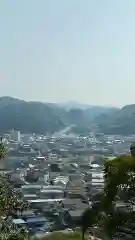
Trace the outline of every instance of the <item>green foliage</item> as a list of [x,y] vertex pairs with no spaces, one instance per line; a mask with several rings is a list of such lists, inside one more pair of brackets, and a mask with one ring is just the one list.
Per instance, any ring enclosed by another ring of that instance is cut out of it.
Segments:
[[16,230],[11,230],[10,232],[2,233],[0,235],[0,240],[28,240],[29,239],[28,234],[28,232],[24,229],[20,229],[22,230],[18,230],[14,231]]
[[0,131],[2,134],[14,128],[24,133],[35,133],[39,134],[43,133],[43,134],[55,132],[60,130],[68,125],[73,125],[82,126],[82,130],[80,130],[84,132],[83,128],[87,127],[93,121],[94,117],[99,115],[103,112],[107,112],[111,110],[111,108],[97,107],[91,107],[87,109],[83,110],[75,108],[68,111],[60,107],[56,104],[46,104],[38,102],[28,102],[8,97],[0,97]]
[[135,134],[135,129],[134,125],[135,121],[135,104],[133,105],[128,105],[122,108],[123,109],[118,109],[115,111],[105,115],[106,116],[99,116],[97,120],[96,121],[98,124],[101,131],[107,134],[120,134],[122,135]]
[[104,172],[105,184],[104,193],[105,191],[105,206],[109,208],[113,202],[114,201],[116,200],[117,194],[124,190],[126,193],[126,191],[130,192],[131,188],[131,186],[135,186],[135,181],[134,177],[135,173],[135,161],[132,156],[121,155],[113,160],[107,161],[105,164]]
[[[106,220],[106,214],[103,212],[102,211],[101,207],[100,202],[95,202],[97,201],[93,202],[92,207],[85,210],[83,214],[82,215],[82,239],[84,239],[84,235],[88,228],[91,229],[91,233],[93,232],[92,229],[94,229],[94,227],[100,226],[102,221],[103,222],[105,218]],[[96,196],[95,199],[96,201]]]
[[135,143],[134,143],[132,144],[131,145],[130,149],[131,155],[135,160]]
[[[131,147],[131,154],[133,155],[126,156],[128,155],[123,155],[116,158],[111,161],[106,162],[104,170],[105,183],[104,192],[104,197],[103,201],[104,205],[104,210],[111,213],[109,216],[106,229],[110,229],[110,234],[111,238],[116,232],[122,231],[126,228],[130,229],[132,235],[131,227],[130,226],[130,222],[134,222],[135,218],[135,215],[133,209],[134,202],[135,196],[135,161],[134,157],[135,147],[134,143]],[[117,206],[117,202],[118,200],[125,203],[125,205],[124,209],[118,209]]]
[[27,208],[28,207],[28,203],[26,201],[26,203],[22,200],[20,199],[19,194],[15,191],[14,190],[9,183],[6,177],[4,176],[0,176],[0,215],[6,217],[7,217],[17,211],[22,211],[22,210]]
[[47,235],[44,239],[43,237],[42,240],[73,240],[71,239],[76,240],[81,240],[82,238],[81,233],[73,232],[75,233],[51,233],[48,237]]
[[[82,226],[82,230],[85,231],[88,227],[92,227],[96,226],[99,233],[103,233],[110,239],[114,239],[119,236],[121,232],[130,234],[134,240],[135,234],[135,214],[134,210],[135,194],[135,159],[134,155],[135,149],[135,143],[131,147],[131,155],[127,156],[128,155],[122,155],[111,160],[105,162],[104,171],[104,176],[105,182],[104,191],[97,194],[92,198],[93,204],[92,209],[94,210],[84,212],[82,219],[84,219]],[[118,207],[118,203],[124,203],[123,207]],[[96,208],[95,213],[93,212]],[[83,234],[84,237],[84,231]]]
[[0,139],[0,159],[4,159],[7,154],[7,152],[6,152],[4,144],[2,140],[2,136]]
[[[28,208],[28,203],[23,201],[24,200],[20,199],[19,194],[14,190],[10,184],[10,178],[4,175],[0,175],[0,240],[27,240],[28,238],[28,234],[26,230],[24,229],[17,230],[15,231],[12,225],[12,221],[8,219],[14,213],[18,211],[22,211]],[[1,138],[0,147],[0,160],[4,158],[6,153],[4,146]]]
[[0,99],[0,132],[3,133],[10,130],[14,128],[16,128],[16,130],[19,130],[24,133],[40,133],[54,132],[64,127],[65,126],[63,122],[63,114],[66,114],[66,112],[56,107],[52,104],[46,104],[35,102],[27,102],[12,98],[4,97]]

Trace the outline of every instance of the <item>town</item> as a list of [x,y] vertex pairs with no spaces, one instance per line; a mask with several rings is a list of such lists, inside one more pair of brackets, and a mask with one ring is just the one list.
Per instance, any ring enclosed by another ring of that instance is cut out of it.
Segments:
[[96,193],[100,192],[104,187],[103,168],[105,161],[123,153],[129,154],[129,148],[134,139],[134,136],[127,137],[119,136],[112,136],[110,137],[100,133],[96,134],[92,133],[84,137],[80,137],[73,134],[66,134],[66,131],[61,132],[48,136],[29,134],[22,134],[18,131],[13,130],[9,133],[4,133],[2,140],[8,153],[5,159],[1,160],[0,165],[0,172],[11,176],[11,182],[14,189],[20,193],[23,200],[29,202],[30,208],[22,213],[18,212],[13,218],[13,222],[16,227],[26,226],[28,230],[39,238],[53,231],[71,231],[80,227],[81,218],[82,214],[87,208],[91,206],[92,200],[92,196]]

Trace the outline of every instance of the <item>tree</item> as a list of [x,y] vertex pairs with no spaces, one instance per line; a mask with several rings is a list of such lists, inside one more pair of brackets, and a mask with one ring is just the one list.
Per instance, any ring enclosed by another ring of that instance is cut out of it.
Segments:
[[4,138],[0,137],[0,160],[5,158],[7,154],[6,150],[5,149],[4,142],[3,144],[3,139]]
[[21,199],[20,198],[19,193],[16,192],[9,183],[7,178],[6,177],[1,175],[0,178],[0,216],[4,217],[5,218],[9,218],[7,217],[18,211],[21,211],[25,207],[26,209],[26,204],[28,208],[28,205],[26,201],[26,203]]
[[[83,237],[84,239],[84,234],[88,227],[94,228],[96,225],[97,232],[100,237],[101,235],[103,239],[113,239],[118,238],[124,234],[130,234],[134,240],[135,234],[135,213],[134,209],[135,199],[135,144],[132,144],[130,149],[132,154],[128,155],[122,155],[117,157],[112,160],[105,163],[104,170],[104,179],[105,181],[104,188],[105,189],[92,197],[92,208],[85,211],[82,217],[82,227]],[[123,206],[120,205],[123,203]],[[120,203],[119,207],[118,203]]]
[[82,239],[84,239],[84,235],[88,228],[90,229],[91,233],[92,233],[95,226],[97,227],[99,222],[101,222],[99,221],[105,217],[105,215],[101,210],[101,205],[99,203],[95,202],[96,203],[93,203],[91,207],[85,210],[83,214],[82,215]]
[[87,208],[89,209],[86,209],[82,215],[82,240],[84,239],[84,235],[88,228],[93,226],[95,223],[95,216],[92,208]]
[[[26,240],[28,239],[28,235],[26,230],[25,229],[21,229],[17,231],[15,231],[13,227],[12,222],[9,217],[13,215],[13,213],[18,212],[16,211],[21,211],[29,206],[28,205],[28,204],[24,202],[20,198],[19,194],[13,189],[9,182],[9,177],[5,175],[0,175],[0,240],[8,240],[12,239],[19,240]],[[1,137],[0,148],[0,160],[4,158],[6,156],[6,152]]]
[[135,158],[135,143],[133,143],[132,145],[131,143],[130,150],[131,156],[132,156],[134,160]]
[[[113,237],[116,232],[120,233],[120,229],[123,233],[125,230],[123,229],[128,229],[128,231],[131,235],[135,227],[132,223],[135,221],[135,215],[133,209],[135,201],[135,144],[132,144],[130,149],[132,154],[128,155],[122,155],[110,161],[106,162],[104,170],[105,185],[104,190],[104,195],[102,205],[104,209],[108,216],[108,220],[106,223],[106,232],[108,228],[109,230],[108,235],[110,235],[112,239]],[[125,207],[119,209],[117,206],[118,201],[125,203]]]
[[126,191],[130,192],[135,186],[134,175],[135,177],[135,161],[131,155],[127,156],[128,155],[122,155],[110,161],[107,161],[105,165],[104,172],[105,185],[104,189],[105,203],[106,208],[110,208],[110,207],[115,200],[118,199],[119,195],[122,191],[126,192]]
[[9,231],[2,233],[4,232],[0,233],[0,240],[28,240],[28,233],[26,229],[22,229],[14,230],[11,229],[9,233]]

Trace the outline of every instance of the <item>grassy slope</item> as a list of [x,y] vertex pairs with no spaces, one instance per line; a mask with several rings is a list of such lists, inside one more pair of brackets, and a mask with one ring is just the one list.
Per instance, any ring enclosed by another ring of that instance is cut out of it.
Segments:
[[49,236],[47,236],[41,240],[73,240],[71,239],[76,240],[81,240],[82,239],[82,235],[79,233],[70,233],[68,234],[64,233],[66,234],[62,233],[53,233]]

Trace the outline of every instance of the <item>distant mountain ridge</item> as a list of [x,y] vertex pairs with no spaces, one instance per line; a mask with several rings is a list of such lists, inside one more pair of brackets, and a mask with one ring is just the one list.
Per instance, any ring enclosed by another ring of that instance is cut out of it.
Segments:
[[14,128],[17,130],[19,130],[24,133],[44,133],[57,131],[65,126],[63,121],[61,119],[61,112],[64,112],[60,108],[56,108],[54,104],[46,104],[38,102],[26,102],[26,101],[13,98],[9,97],[1,97],[0,100],[0,133],[4,133]]
[[135,104],[131,104],[133,105],[127,105],[122,108],[108,114],[103,114],[99,116],[95,119],[95,123],[97,123],[99,127],[100,131],[101,131],[107,134],[114,134],[127,135],[131,135],[135,134]]
[[75,109],[76,108],[84,110],[92,108],[96,109],[95,108],[103,110],[103,109],[108,110],[112,109],[116,109],[116,107],[112,107],[104,106],[94,105],[86,104],[75,101],[71,101],[69,102],[61,103],[57,103],[55,104],[59,107],[61,107],[67,110]]
[[60,107],[64,108],[65,110],[69,110],[77,108],[83,110],[84,110],[90,107],[89,105],[77,102],[78,101],[69,101],[71,102],[60,103],[56,103],[57,106]]
[[81,104],[75,103],[75,105],[71,104],[69,109],[61,104],[49,103],[45,103],[30,101],[30,102],[10,97],[0,97],[0,135],[14,128],[21,131],[23,133],[37,133],[42,134],[51,133],[59,131],[65,127],[72,125],[78,126],[81,130],[85,125],[85,129],[89,128],[90,124],[97,121],[101,129],[105,129],[104,124],[105,120],[103,116],[107,115],[108,120],[111,115],[115,118],[115,113],[120,111],[119,109],[99,106],[92,106]]

